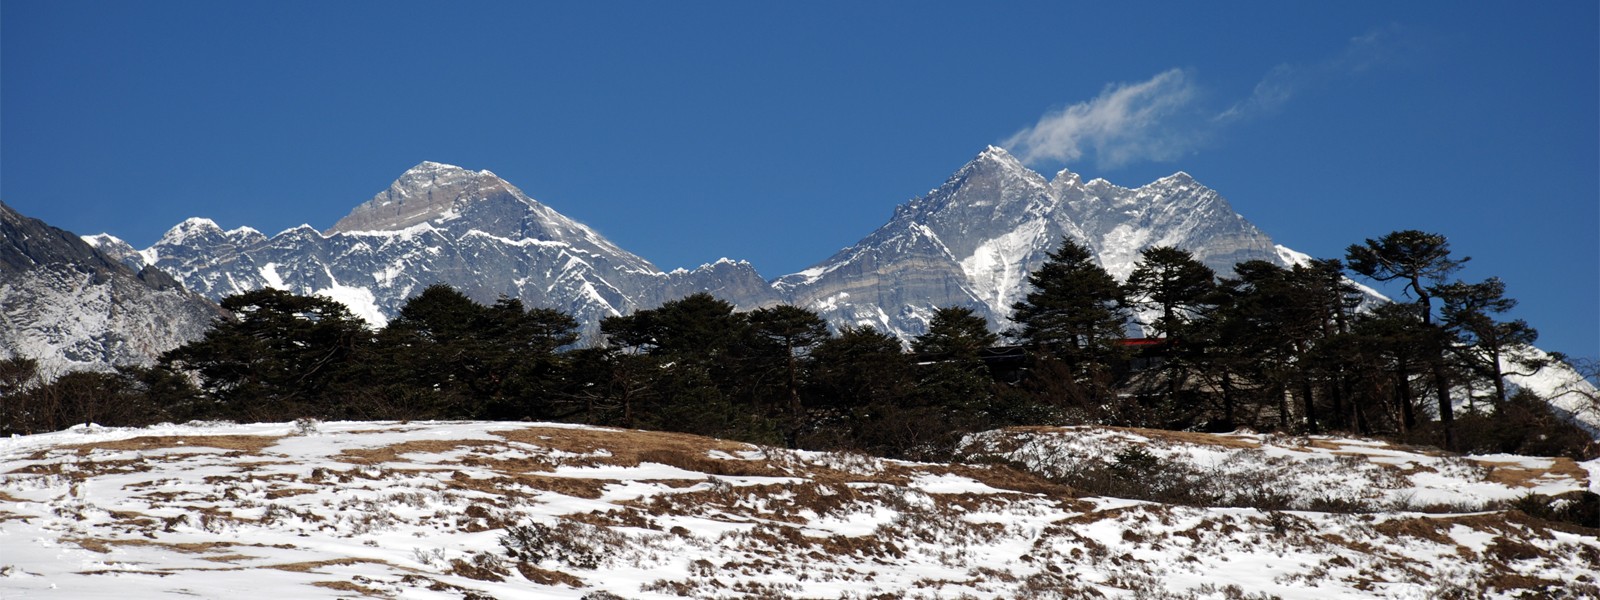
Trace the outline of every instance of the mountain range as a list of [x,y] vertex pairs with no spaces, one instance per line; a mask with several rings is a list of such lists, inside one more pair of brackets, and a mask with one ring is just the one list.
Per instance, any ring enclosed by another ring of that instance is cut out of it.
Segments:
[[1062,171],[1050,180],[1027,168],[1000,147],[988,147],[929,193],[898,207],[890,220],[856,244],[801,272],[766,280],[748,263],[726,259],[691,270],[665,271],[539,202],[492,173],[431,162],[422,162],[323,232],[304,225],[269,237],[248,227],[225,231],[207,219],[190,219],[169,230],[156,244],[140,251],[107,234],[86,239],[134,269],[157,268],[173,275],[191,290],[214,299],[264,286],[336,298],[373,324],[382,325],[413,295],[432,283],[448,283],[483,303],[504,296],[572,313],[591,335],[602,318],[656,305],[696,292],[708,292],[745,309],[788,303],[813,309],[835,325],[869,325],[905,338],[923,332],[934,308],[952,305],[972,307],[998,327],[1025,292],[1026,278],[1066,236],[1089,245],[1114,276],[1126,277],[1142,249],[1156,244],[1183,247],[1223,274],[1242,260],[1261,259],[1286,264],[1292,257],[1230,207],[1222,196],[1181,172],[1134,189]]
[[[869,325],[907,340],[924,331],[936,307],[970,306],[996,329],[1006,326],[1011,306],[1028,292],[1026,279],[1066,237],[1092,248],[1102,265],[1119,280],[1128,277],[1144,248],[1160,245],[1184,248],[1222,275],[1242,261],[1257,259],[1288,266],[1311,258],[1279,245],[1234,210],[1222,196],[1182,171],[1133,189],[1063,170],[1047,180],[999,147],[988,147],[931,191],[897,207],[891,219],[855,244],[800,272],[765,280],[748,262],[724,259],[692,269],[663,270],[550,208],[489,171],[423,161],[323,232],[306,224],[269,236],[247,227],[225,231],[208,219],[188,218],[142,251],[111,235],[76,236],[0,206],[0,357],[37,357],[48,373],[129,363],[147,364],[162,352],[201,336],[223,313],[214,300],[265,286],[337,299],[374,326],[382,326],[414,295],[434,283],[446,283],[485,304],[504,296],[573,314],[591,343],[603,318],[647,308],[703,291],[745,310],[785,303],[813,309],[835,327]],[[1530,386],[1591,432],[1600,436],[1600,415],[1585,400],[1595,388],[1563,364],[1530,376],[1508,376],[1517,385]]]

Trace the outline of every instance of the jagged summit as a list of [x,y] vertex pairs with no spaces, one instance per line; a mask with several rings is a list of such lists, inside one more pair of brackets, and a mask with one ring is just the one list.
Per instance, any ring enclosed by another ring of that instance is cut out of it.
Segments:
[[1082,176],[1068,168],[1061,168],[1050,181],[1052,186],[1061,186],[1065,185],[1078,186],[1083,185]]
[[957,174],[958,178],[962,172],[977,169],[993,169],[997,168],[1004,171],[1017,172],[1032,172],[1015,157],[1002,147],[990,145],[972,159]]
[[1189,186],[1193,185],[1197,186],[1204,187],[1188,173],[1180,170],[1171,175],[1156,180],[1150,185],[1179,186]]
[[905,338],[921,333],[933,308],[958,304],[974,308],[998,327],[1003,326],[1012,304],[1028,292],[1026,278],[1065,237],[1087,245],[1114,276],[1127,277],[1141,250],[1158,244],[1186,248],[1223,273],[1243,259],[1276,259],[1271,239],[1236,214],[1220,196],[1182,171],[1132,190],[1098,178],[1085,183],[1081,176],[1064,168],[1048,181],[1000,147],[990,145],[931,192],[898,207],[893,219],[852,246],[799,273],[778,278],[774,284],[797,304],[813,308],[835,323],[869,324]]
[[156,244],[156,246],[181,246],[204,242],[216,242],[225,240],[232,243],[240,243],[266,238],[257,230],[246,225],[232,230],[224,230],[214,221],[208,218],[191,217],[169,229]]

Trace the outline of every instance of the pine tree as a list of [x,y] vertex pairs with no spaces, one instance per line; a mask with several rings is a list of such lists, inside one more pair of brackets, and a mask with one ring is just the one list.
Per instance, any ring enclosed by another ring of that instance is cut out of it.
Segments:
[[1161,315],[1151,324],[1156,332],[1170,339],[1181,337],[1187,324],[1200,316],[1211,303],[1216,290],[1216,274],[1212,269],[1195,259],[1190,252],[1168,246],[1156,246],[1141,251],[1141,258],[1131,273],[1125,286],[1126,294],[1133,306],[1145,309],[1158,309]]
[[1113,277],[1099,264],[1087,247],[1068,239],[1059,248],[1048,255],[1048,261],[1027,278],[1032,290],[1024,300],[1013,305],[1012,321],[1016,324],[1008,335],[1037,354],[1042,360],[1061,361],[1068,381],[1050,381],[1048,395],[1059,396],[1052,401],[1096,406],[1111,400],[1111,365],[1122,354],[1119,345],[1127,318],[1122,290]]
[[1159,315],[1152,324],[1152,328],[1166,340],[1163,362],[1160,367],[1166,379],[1168,400],[1176,401],[1188,376],[1191,365],[1203,350],[1197,336],[1191,336],[1192,323],[1206,315],[1216,302],[1217,286],[1215,272],[1197,260],[1187,251],[1168,246],[1158,246],[1145,249],[1123,288],[1133,308],[1159,311]]
[[[1225,278],[1222,285],[1230,297],[1222,313],[1224,337],[1220,342],[1233,357],[1232,363],[1268,392],[1262,401],[1275,405],[1281,427],[1290,427],[1297,417],[1289,399],[1298,398],[1299,425],[1316,432],[1322,419],[1317,400],[1317,387],[1327,388],[1332,399],[1340,398],[1338,354],[1330,352],[1330,341],[1347,331],[1349,312],[1354,306],[1353,289],[1338,275],[1341,271],[1338,261],[1319,261],[1287,268],[1263,261],[1247,261],[1236,266],[1236,278]],[[1334,400],[1331,412],[1339,419],[1343,419],[1342,401]]]
[[994,346],[1000,338],[989,329],[987,321],[969,307],[952,306],[937,308],[929,322],[928,330],[911,341],[912,352],[937,357],[951,357],[964,360],[977,358],[979,351]]
[[909,405],[916,385],[911,358],[904,351],[899,339],[868,326],[843,328],[839,334],[819,342],[810,353],[805,396],[808,415],[800,436],[800,445],[807,448],[863,450],[901,456],[905,440],[886,433],[899,430],[907,424],[897,421],[889,421]]
[[1403,292],[1416,298],[1415,307],[1425,327],[1431,332],[1424,341],[1428,351],[1428,362],[1433,377],[1446,448],[1454,449],[1453,406],[1450,394],[1450,383],[1444,359],[1445,332],[1435,325],[1432,287],[1442,283],[1453,273],[1461,268],[1470,258],[1452,258],[1447,239],[1442,235],[1412,230],[1404,230],[1391,233],[1377,239],[1367,239],[1364,243],[1347,247],[1347,262],[1351,270],[1379,282],[1400,281],[1404,283]]
[[392,403],[401,401],[426,405],[422,411],[443,418],[548,418],[551,400],[559,385],[566,359],[558,350],[577,341],[577,322],[570,316],[552,309],[525,309],[519,299],[502,297],[489,307],[478,303],[448,285],[435,284],[409,300],[378,337],[378,342],[362,380],[389,390]]
[[1522,368],[1536,370],[1545,366],[1544,361],[1527,358],[1510,350],[1531,345],[1537,340],[1538,332],[1521,319],[1500,322],[1496,316],[1508,312],[1516,306],[1516,300],[1504,297],[1505,285],[1499,278],[1491,278],[1475,285],[1461,282],[1438,286],[1433,290],[1443,303],[1441,314],[1444,326],[1457,343],[1451,346],[1470,369],[1490,381],[1495,391],[1493,402],[1496,411],[1501,410],[1508,398],[1501,359],[1508,359]]
[[772,418],[758,409],[764,400],[745,386],[751,366],[745,346],[749,340],[750,315],[734,312],[733,305],[705,293],[697,293],[656,307],[602,320],[601,327],[609,346],[600,364],[606,374],[606,398],[622,407],[622,425],[632,427],[650,427],[766,443],[776,442]]
[[1107,356],[1114,354],[1117,343],[1124,335],[1124,325],[1127,320],[1121,288],[1110,274],[1100,266],[1088,248],[1069,239],[1064,240],[1060,248],[1048,255],[1049,260],[1027,278],[1032,290],[1023,301],[1013,304],[1012,321],[1017,325],[1007,334],[1022,344],[1073,363],[1103,363]]
[[1403,434],[1408,433],[1417,426],[1417,407],[1411,379],[1423,372],[1428,363],[1424,341],[1429,334],[1413,307],[1400,304],[1384,304],[1354,316],[1352,328],[1351,345],[1353,370],[1366,385],[1357,385],[1354,402],[1360,407],[1387,407],[1382,411],[1373,410],[1372,415],[1388,413],[1392,429]]
[[993,380],[981,354],[983,350],[993,347],[999,340],[998,336],[989,330],[987,321],[968,307],[945,307],[936,310],[930,321],[928,331],[912,339],[911,348],[918,356],[916,392],[919,404],[938,409],[952,429],[971,431],[1001,424],[1002,418],[996,405]]
[[261,289],[225,298],[221,303],[236,319],[217,323],[203,338],[163,354],[160,363],[167,368],[193,372],[199,379],[202,392],[224,406],[229,417],[250,420],[270,420],[312,416],[325,417],[338,401],[331,392],[335,385],[348,378],[351,357],[373,338],[364,321],[354,316],[343,304],[324,297],[301,296],[274,289]]
[[775,359],[781,366],[787,403],[785,414],[787,425],[786,441],[793,447],[804,420],[804,411],[801,396],[801,368],[811,349],[829,337],[827,325],[815,312],[790,305],[779,305],[753,311],[748,315],[750,344],[756,364],[770,364]]

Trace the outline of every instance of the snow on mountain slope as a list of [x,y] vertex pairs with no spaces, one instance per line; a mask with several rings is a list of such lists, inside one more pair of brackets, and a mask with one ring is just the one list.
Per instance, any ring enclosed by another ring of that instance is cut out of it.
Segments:
[[1040,266],[1065,238],[1087,245],[1113,275],[1125,279],[1144,248],[1165,244],[1187,249],[1220,273],[1229,273],[1235,263],[1255,259],[1282,262],[1271,240],[1237,213],[1216,193],[1182,172],[1133,190],[1099,180],[1083,183],[1078,175],[1064,170],[1048,181],[1000,148],[991,146],[957,171],[943,185],[899,207],[890,222],[829,259],[802,272],[777,279],[773,284],[796,304],[816,309],[835,323],[870,324],[904,338],[922,333],[933,308],[960,304],[978,310],[997,328],[1004,326],[1014,304],[1028,294],[1027,275]]
[[[652,306],[697,291],[716,291],[738,296],[740,307],[751,308],[777,303],[777,297],[748,263],[719,263],[691,271],[664,273],[645,260],[620,248],[593,230],[554,211],[488,171],[473,171],[426,161],[405,172],[389,188],[354,209],[325,233],[305,225],[267,237],[247,228],[225,232],[207,219],[191,219],[177,226],[152,247],[142,252],[121,251],[119,255],[152,257],[155,264],[179,277],[188,287],[215,299],[268,286],[302,294],[320,294],[343,302],[376,327],[397,313],[408,298],[435,283],[448,283],[480,302],[490,303],[503,296],[521,299],[526,306],[555,308],[571,314],[592,333],[602,318]],[[114,247],[108,235],[102,242]]]
[[[1449,459],[1357,440],[1214,436],[1105,429],[1007,430],[974,436],[966,445],[984,465],[904,463],[850,454],[789,451],[676,434],[528,423],[302,423],[292,424],[194,424],[118,430],[91,426],[0,441],[0,595],[67,598],[254,597],[579,598],[1267,598],[1595,597],[1600,551],[1596,530],[1552,524],[1493,507],[1525,492],[1595,491],[1600,464],[1504,456]],[[1356,494],[1375,483],[1386,497],[1453,498],[1459,512],[1329,512],[1173,505],[1075,494],[1034,474],[995,464],[1008,459],[1038,471],[1135,447],[1168,460],[1311,472],[1308,481]]]
[[[1556,413],[1577,425],[1596,439],[1600,441],[1600,391],[1568,364],[1553,360],[1547,366],[1531,373],[1513,363],[1512,356],[1502,358],[1501,367],[1508,381],[1515,386],[1529,390],[1546,400]],[[1548,360],[1552,358],[1548,353],[1533,347],[1522,347],[1513,351],[1517,358]]]
[[73,369],[109,369],[112,365],[149,364],[161,353],[202,335],[213,320],[224,316],[220,308],[187,291],[165,273],[151,268],[130,268],[122,258],[97,251],[78,236],[21,215],[0,202],[0,358],[29,358],[39,361],[40,371],[47,379]]

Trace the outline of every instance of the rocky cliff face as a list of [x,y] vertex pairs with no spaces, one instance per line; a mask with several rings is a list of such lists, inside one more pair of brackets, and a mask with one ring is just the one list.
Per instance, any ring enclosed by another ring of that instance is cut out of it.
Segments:
[[[155,268],[132,269],[119,257],[100,252],[75,235],[21,215],[0,202],[0,358],[24,357],[39,360],[42,372],[48,376],[79,368],[103,369],[116,364],[149,364],[161,353],[202,335],[213,320],[224,317],[222,309],[196,294],[186,291],[175,279]],[[106,236],[106,244],[122,242]]]

